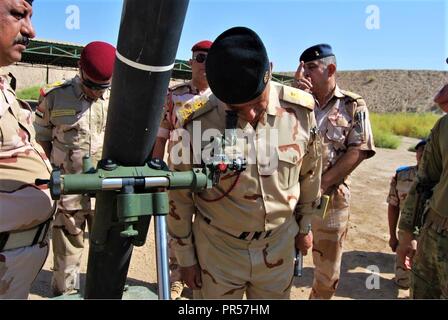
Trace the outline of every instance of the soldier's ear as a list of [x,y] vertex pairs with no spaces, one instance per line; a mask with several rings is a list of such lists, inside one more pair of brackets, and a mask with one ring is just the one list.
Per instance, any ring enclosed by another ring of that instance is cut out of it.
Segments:
[[333,76],[336,72],[336,65],[334,64],[329,64],[327,68],[328,72],[328,75],[329,77]]

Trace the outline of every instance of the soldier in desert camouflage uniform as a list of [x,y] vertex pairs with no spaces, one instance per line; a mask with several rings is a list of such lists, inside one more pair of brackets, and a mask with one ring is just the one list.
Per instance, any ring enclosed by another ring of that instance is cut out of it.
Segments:
[[[205,73],[205,62],[207,54],[212,42],[207,40],[203,40],[195,44],[192,48],[192,58],[189,62],[192,73],[192,79],[185,83],[177,85],[169,89],[164,115],[158,133],[152,156],[154,158],[164,159],[166,141],[170,139],[168,146],[168,155],[171,149],[172,140],[170,138],[174,130],[180,128],[187,123],[193,112],[203,107],[207,102],[211,93]],[[176,299],[181,297],[184,285],[181,279],[179,267],[175,257],[174,252],[171,248],[174,240],[169,236],[170,279],[171,285],[171,298]]]
[[375,153],[373,138],[369,118],[369,114],[364,99],[359,95],[340,89],[336,83],[336,60],[330,46],[326,44],[321,44],[305,49],[300,58],[300,64],[296,74],[296,86],[313,94],[317,102],[315,112],[317,124],[323,140],[323,159],[322,192],[330,196],[330,200],[325,220],[314,216],[312,225],[313,237],[313,261],[315,265],[314,280],[310,298],[329,299],[333,296],[339,281],[343,242],[347,233],[349,217],[350,190],[349,185],[349,174],[365,159],[372,157]]
[[[389,244],[393,252],[395,252],[399,242],[399,238],[397,238],[397,225],[401,208],[402,208],[404,201],[415,179],[426,141],[422,140],[415,146],[416,152],[417,166],[407,166],[398,168],[395,175],[391,181],[389,194],[387,198],[388,208],[388,217],[390,237]],[[397,254],[394,268],[395,270],[395,283],[400,287],[408,290],[410,281],[410,263],[409,258],[402,262]]]
[[[5,71],[0,68],[0,299],[28,299],[31,285],[44,264],[49,250],[47,234],[55,209],[54,203],[51,199],[49,191],[46,185],[37,186],[34,181],[38,178],[48,179],[51,171],[51,166],[43,150],[35,140],[35,134],[32,123],[32,112],[29,106],[25,103],[16,99],[15,93],[9,84],[10,80]],[[12,0],[0,1],[0,67],[4,67],[20,60],[22,53],[30,39],[34,37],[34,30],[31,23],[32,1]]]
[[[248,299],[289,298],[293,277],[293,263],[296,237],[298,247],[305,253],[311,244],[307,227],[315,208],[320,202],[320,175],[321,171],[320,142],[313,113],[314,101],[312,96],[300,90],[278,84],[270,81],[272,68],[262,41],[252,30],[242,27],[235,27],[224,32],[215,40],[209,52],[206,64],[207,78],[213,93],[205,107],[193,114],[192,121],[186,125],[193,147],[207,129],[215,129],[224,134],[227,109],[238,113],[238,129],[244,132],[232,150],[249,160],[247,169],[239,174],[227,173],[215,187],[196,195],[184,190],[170,191],[170,202],[171,208],[168,218],[169,231],[175,240],[174,250],[180,266],[182,276],[188,286],[193,289],[195,298],[216,299],[241,299],[245,293]],[[173,166],[177,170],[187,170],[192,167],[191,162]],[[193,136],[194,125],[201,125],[200,136]],[[202,141],[202,147],[207,155],[210,147],[209,141]],[[250,152],[245,148],[249,143],[255,155],[250,158]],[[181,152],[188,152],[191,148],[187,146]],[[297,217],[293,214],[297,205]]]
[[[89,44],[84,48],[79,62],[80,70],[80,75],[61,84],[41,89],[41,100],[36,111],[35,126],[37,134],[36,139],[44,148],[48,157],[50,157],[52,164],[61,168],[61,173],[73,174],[82,172],[82,160],[84,156],[90,156],[95,166],[101,157],[105,126],[107,117],[108,97],[115,55],[115,48],[109,44],[102,42],[96,41]],[[64,195],[58,203],[58,209],[52,231],[54,262],[52,284],[53,295],[67,294],[79,289],[79,272],[81,257],[84,246],[84,232],[86,223],[91,226],[93,215],[92,204],[89,197],[82,195]]]
[[[402,210],[399,223],[400,241],[397,249],[397,253],[402,261],[408,257],[412,260],[412,269],[410,291],[411,298],[418,299],[448,299],[448,208],[447,204],[448,192],[448,115],[444,115],[437,122],[432,129],[427,141],[421,162],[419,166],[416,179],[409,192]],[[448,112],[448,83],[439,91],[434,100],[444,112]],[[418,232],[418,245],[416,250],[412,243]],[[417,185],[422,187],[417,195]],[[422,201],[420,197],[427,198],[427,201]],[[422,210],[416,210],[420,205]],[[428,197],[423,195],[428,192]]]

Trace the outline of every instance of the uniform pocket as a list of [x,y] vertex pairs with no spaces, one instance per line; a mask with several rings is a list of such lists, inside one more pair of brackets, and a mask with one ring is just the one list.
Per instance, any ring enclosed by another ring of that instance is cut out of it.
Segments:
[[299,169],[298,164],[301,159],[297,153],[293,151],[282,152],[278,150],[278,176],[279,186],[283,189],[289,189],[293,187],[298,184],[299,178]]
[[338,122],[339,121],[329,120],[328,123],[326,133],[327,139],[339,145],[343,145],[345,141],[347,136],[348,136],[350,127],[348,123],[340,121]]

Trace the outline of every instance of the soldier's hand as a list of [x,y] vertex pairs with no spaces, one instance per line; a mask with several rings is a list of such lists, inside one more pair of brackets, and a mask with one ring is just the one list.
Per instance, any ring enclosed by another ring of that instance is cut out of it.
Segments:
[[307,234],[302,234],[298,233],[295,238],[295,245],[297,250],[300,250],[303,256],[306,256],[308,251],[312,246],[313,240],[313,235],[311,231]]
[[396,252],[397,247],[399,242],[398,241],[397,237],[393,235],[391,237],[390,235],[389,241],[389,245],[392,251],[395,252]]
[[183,280],[187,285],[187,286],[193,290],[198,290],[200,289],[202,285],[201,274],[201,270],[198,264],[195,264],[195,265],[187,267],[180,267],[180,270],[181,276]]
[[400,230],[400,240],[396,249],[396,253],[400,261],[404,262],[405,260],[406,262],[406,257],[409,257],[411,261],[412,261],[414,254],[415,256],[416,248],[416,243],[413,236],[410,232]]
[[304,74],[304,63],[305,62],[301,61],[296,72],[294,77],[293,86],[300,89],[305,91],[311,93],[313,87],[310,78],[306,78]]

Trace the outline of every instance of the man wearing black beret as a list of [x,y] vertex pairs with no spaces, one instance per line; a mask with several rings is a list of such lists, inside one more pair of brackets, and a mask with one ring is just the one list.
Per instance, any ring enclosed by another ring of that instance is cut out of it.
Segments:
[[[183,279],[194,291],[196,298],[215,299],[241,299],[245,293],[248,299],[289,299],[293,275],[293,262],[296,238],[297,245],[305,255],[312,241],[308,232],[311,216],[320,200],[321,146],[313,113],[314,99],[307,92],[270,81],[272,69],[263,43],[254,31],[243,27],[233,27],[217,37],[209,51],[206,64],[206,74],[213,94],[206,106],[193,115],[192,120],[185,127],[191,137],[191,145],[212,129],[224,133],[227,111],[232,110],[237,112],[237,142],[232,150],[249,161],[246,170],[239,174],[231,173],[224,175],[217,186],[193,197],[191,192],[180,190],[170,191],[171,209],[168,218],[169,233],[177,240],[174,249],[180,266]],[[200,143],[204,152],[210,147],[210,141],[206,139]],[[178,170],[190,169],[192,165],[183,163],[174,168]]]
[[349,175],[363,160],[373,156],[375,151],[368,110],[364,99],[360,96],[351,92],[342,90],[336,85],[336,58],[329,44],[318,44],[305,50],[300,57],[300,64],[295,76],[295,86],[313,94],[317,103],[314,111],[323,144],[323,173],[321,183],[321,193],[330,195],[331,199],[325,219],[318,217],[313,217],[312,229],[313,235],[313,261],[315,266],[313,286],[309,298],[330,299],[334,294],[339,281],[343,242],[347,233],[350,200]]

